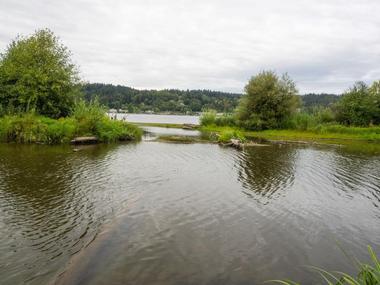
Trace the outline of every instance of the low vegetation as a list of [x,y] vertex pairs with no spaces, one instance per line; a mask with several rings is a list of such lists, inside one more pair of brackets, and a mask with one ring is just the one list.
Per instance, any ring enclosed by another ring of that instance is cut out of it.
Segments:
[[246,95],[241,98],[239,105],[233,113],[221,115],[212,110],[205,111],[200,118],[201,129],[205,131],[212,131],[220,133],[228,131],[239,131],[247,137],[253,136],[271,139],[298,139],[302,140],[331,139],[348,139],[376,141],[380,141],[380,82],[374,82],[370,87],[361,82],[357,83],[332,105],[315,107],[306,109],[301,106],[294,82],[286,74],[279,78],[274,72],[262,72],[250,80],[245,89]]
[[6,115],[0,118],[0,142],[35,143],[54,144],[69,143],[74,137],[83,136],[96,136],[102,142],[110,142],[130,140],[137,140],[141,138],[142,131],[136,126],[120,121],[111,120],[97,103],[86,104],[79,103],[71,116],[54,119],[39,115],[35,113],[22,113],[14,115]]
[[[368,264],[355,261],[355,264],[358,269],[359,274],[358,272],[357,276],[352,276],[346,273],[342,272],[329,272],[325,270],[315,267],[311,267],[311,269],[319,274],[326,285],[380,285],[380,262],[372,248],[368,246],[368,250],[373,264]],[[289,280],[274,280],[271,282],[275,283],[287,285],[300,285],[302,284]]]

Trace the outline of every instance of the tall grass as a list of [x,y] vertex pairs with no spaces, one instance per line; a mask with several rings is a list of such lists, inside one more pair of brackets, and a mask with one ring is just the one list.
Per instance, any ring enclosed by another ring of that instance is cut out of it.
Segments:
[[[329,272],[320,268],[314,267],[310,267],[311,269],[319,274],[326,285],[380,285],[380,262],[372,248],[369,245],[368,248],[369,254],[371,258],[372,264],[367,264],[356,261],[355,262],[358,269],[358,273],[355,277],[346,273],[337,271]],[[300,285],[302,284],[289,280],[272,280],[268,282],[270,282],[282,284],[287,285]]]
[[142,132],[138,127],[124,122],[111,120],[106,114],[103,108],[96,102],[92,102],[88,104],[81,102],[77,104],[70,117],[55,119],[44,117],[34,113],[28,113],[12,115],[6,115],[0,118],[0,142],[34,143],[57,144],[70,142],[75,136],[96,136],[102,142],[112,142],[120,140],[140,140]]
[[213,125],[218,126],[236,126],[236,121],[233,115],[231,114],[225,114],[219,115],[213,110],[208,110],[204,112],[203,112],[200,118],[200,122],[201,126],[209,126]]
[[246,138],[243,134],[243,133],[238,130],[225,130],[220,133],[218,137],[218,142],[223,143],[228,143],[232,140],[230,139],[236,139],[242,142],[246,142]]

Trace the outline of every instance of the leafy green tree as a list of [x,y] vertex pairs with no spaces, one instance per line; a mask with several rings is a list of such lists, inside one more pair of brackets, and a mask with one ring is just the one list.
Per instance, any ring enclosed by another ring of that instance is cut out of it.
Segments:
[[12,41],[4,53],[0,55],[0,103],[3,107],[10,108],[14,108],[22,112],[26,112],[34,110],[40,114],[55,118],[67,116],[71,111],[74,105],[76,99],[79,94],[79,79],[77,70],[70,58],[71,54],[66,47],[61,44],[56,36],[49,29],[37,30],[33,35],[26,37],[18,37]]
[[244,127],[250,129],[263,129],[280,128],[286,119],[294,112],[295,112],[300,103],[300,99],[294,82],[293,82],[286,73],[279,78],[273,71],[264,71],[251,78],[245,88],[245,94],[240,100],[236,113],[238,122]]
[[367,126],[371,124],[380,124],[380,82],[375,82],[369,87],[363,82],[357,82],[355,85],[342,95],[342,98],[338,102],[335,107],[336,111],[336,117],[339,122],[345,124],[349,125],[362,126]]

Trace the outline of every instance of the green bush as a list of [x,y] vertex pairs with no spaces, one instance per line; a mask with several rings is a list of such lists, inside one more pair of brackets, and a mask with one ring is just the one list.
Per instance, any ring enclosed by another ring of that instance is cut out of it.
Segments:
[[88,103],[81,100],[76,104],[74,109],[72,113],[72,117],[77,121],[77,128],[76,132],[83,135],[87,135],[94,134],[96,131],[98,123],[103,120],[104,117],[106,117],[106,111],[103,106],[101,106],[97,99]]
[[294,114],[300,103],[300,99],[294,82],[285,74],[280,77],[275,73],[271,71],[264,71],[252,77],[245,87],[245,95],[241,97],[236,113],[237,119],[239,121],[239,125],[247,129],[254,130],[271,129],[281,127],[286,119],[293,114]]
[[310,114],[302,112],[303,113],[296,113],[294,114],[285,121],[282,127],[288,129],[293,129],[305,131],[310,129],[316,126],[317,122],[316,117]]
[[316,118],[316,120],[319,124],[330,123],[335,122],[335,115],[331,109],[329,108],[317,108],[313,113]]
[[131,140],[139,140],[143,132],[137,127],[126,122],[110,120],[104,113],[99,117],[94,107],[85,107],[91,110],[88,112],[78,112],[76,116],[63,118],[57,120],[30,113],[20,115],[6,116],[0,118],[0,141],[5,142],[30,143],[38,143],[53,144],[68,143],[76,136],[97,136],[101,142],[109,142]]
[[224,114],[220,116],[216,116],[215,121],[215,125],[220,126],[236,126],[236,122],[234,116],[231,114]]
[[371,87],[362,82],[358,82],[351,88],[345,93],[335,106],[337,115],[337,119],[340,123],[348,125],[361,126],[368,126],[374,124],[380,124],[380,89],[378,88],[380,84],[379,82],[374,82]]
[[103,142],[127,141],[128,140],[139,140],[142,135],[142,131],[138,127],[128,123],[120,121],[116,121],[112,120],[107,117],[103,117],[96,125],[96,129],[95,133],[98,138]]
[[217,115],[216,111],[212,110],[208,110],[204,112],[203,112],[201,116],[200,117],[200,123],[203,127],[204,126],[214,125],[216,120],[216,115]]
[[41,122],[46,125],[45,135],[44,142],[48,144],[55,144],[66,143],[70,141],[74,137],[76,130],[77,126],[77,122],[72,118],[61,118],[57,120],[52,119],[44,117],[41,117]]

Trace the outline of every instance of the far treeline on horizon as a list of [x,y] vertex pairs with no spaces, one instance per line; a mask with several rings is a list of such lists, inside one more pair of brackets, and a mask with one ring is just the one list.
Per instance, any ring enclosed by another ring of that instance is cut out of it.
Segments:
[[[220,113],[231,113],[237,107],[239,99],[244,95],[241,93],[233,93],[210,90],[183,90],[175,89],[153,90],[141,90],[126,86],[103,83],[83,83],[83,90],[86,101],[90,101],[98,98],[101,103],[111,109],[128,111],[129,113],[152,112],[158,113],[163,112],[182,113],[186,114],[197,113],[207,110],[214,110]],[[322,93],[318,94],[312,93],[301,95],[302,107],[307,110],[311,110],[316,107],[326,107],[331,106],[338,101],[340,95]]]

